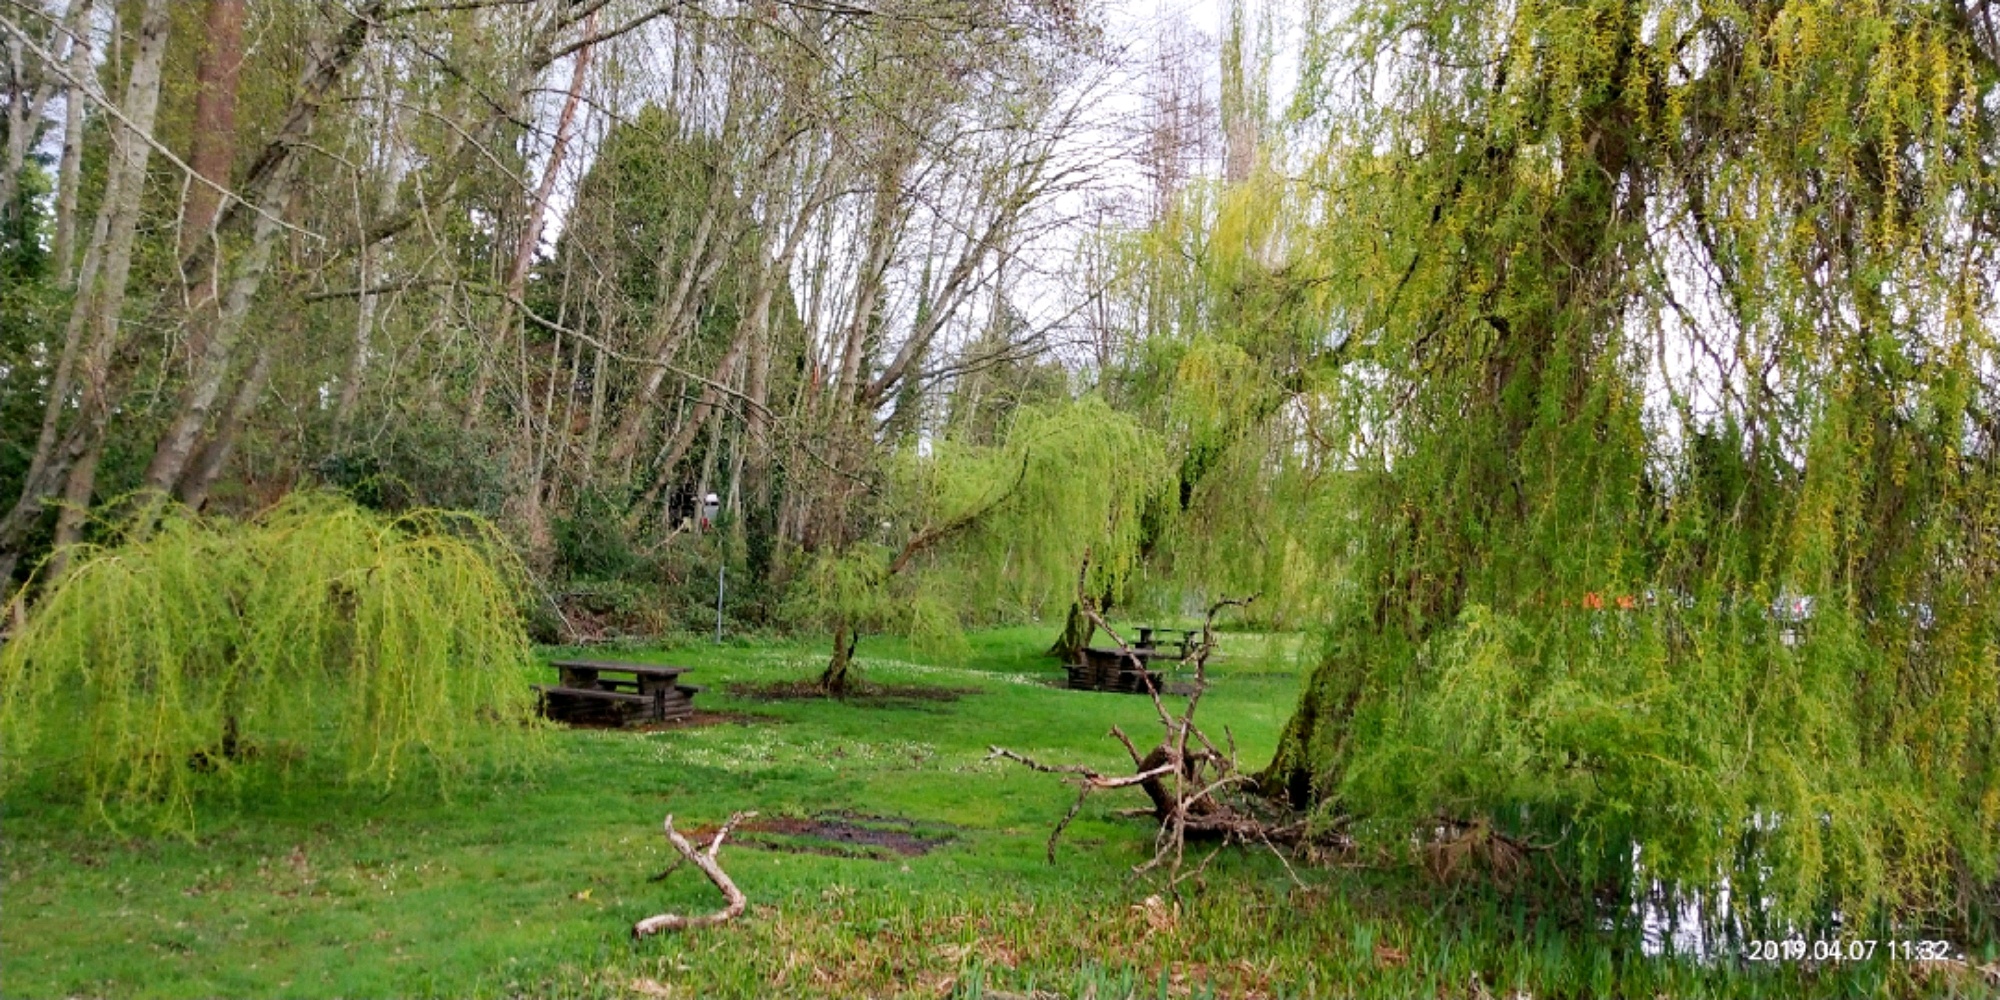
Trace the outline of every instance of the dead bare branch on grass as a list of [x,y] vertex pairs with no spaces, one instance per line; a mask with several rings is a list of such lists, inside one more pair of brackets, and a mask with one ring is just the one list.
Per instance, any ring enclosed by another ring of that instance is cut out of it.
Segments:
[[[632,935],[635,939],[668,930],[680,930],[719,925],[738,917],[747,906],[747,898],[719,866],[717,855],[727,835],[741,822],[755,817],[758,813],[752,811],[734,813],[716,833],[705,848],[697,848],[674,829],[672,814],[666,817],[663,824],[665,836],[681,855],[682,861],[693,862],[723,894],[727,904],[723,909],[707,915],[684,916],[670,913],[653,916],[639,921],[633,926]],[[677,861],[657,878],[663,878],[678,868],[681,862]]]

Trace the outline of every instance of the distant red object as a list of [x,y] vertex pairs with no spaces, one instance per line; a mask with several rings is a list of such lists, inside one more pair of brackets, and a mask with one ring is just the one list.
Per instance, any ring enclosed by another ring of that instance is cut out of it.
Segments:
[[[1606,598],[1598,592],[1587,592],[1582,599],[1582,607],[1587,610],[1604,610],[1607,605]],[[1627,611],[1636,610],[1638,606],[1638,599],[1628,594],[1621,594],[1612,598],[1610,603],[1616,610]]]

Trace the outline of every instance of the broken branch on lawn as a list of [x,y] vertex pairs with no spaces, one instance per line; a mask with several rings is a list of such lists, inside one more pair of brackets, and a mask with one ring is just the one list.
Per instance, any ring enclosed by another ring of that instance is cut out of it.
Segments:
[[[1163,731],[1160,744],[1143,756],[1129,736],[1115,726],[1110,733],[1132,758],[1137,773],[1111,777],[1079,764],[1047,764],[1011,750],[993,746],[988,759],[1006,758],[1038,772],[1069,776],[1079,789],[1076,799],[1049,835],[1048,858],[1053,864],[1057,839],[1079,812],[1091,792],[1139,785],[1154,803],[1149,813],[1159,824],[1153,857],[1133,869],[1137,875],[1165,867],[1170,892],[1186,879],[1199,878],[1214,855],[1210,853],[1190,872],[1181,870],[1189,836],[1227,844],[1261,844],[1276,852],[1280,844],[1295,845],[1308,841],[1308,825],[1286,809],[1254,795],[1255,779],[1239,770],[1233,734],[1226,733],[1227,753],[1217,747],[1194,722],[1207,682],[1205,665],[1215,649],[1214,619],[1224,609],[1249,605],[1253,597],[1221,600],[1208,609],[1199,638],[1181,662],[1194,670],[1193,683],[1186,706],[1178,715],[1170,711],[1149,678],[1147,688]],[[1087,601],[1082,611],[1130,657],[1132,649]]]
[[[665,836],[686,862],[693,862],[723,894],[727,904],[723,909],[707,915],[685,916],[668,913],[645,918],[634,925],[632,935],[635,939],[668,930],[681,930],[722,924],[739,916],[747,906],[747,898],[720,867],[717,856],[725,838],[740,822],[755,817],[758,813],[752,811],[734,813],[716,833],[705,848],[697,848],[673,828],[673,815],[667,815],[663,823]],[[680,862],[676,862],[662,877],[677,868]]]

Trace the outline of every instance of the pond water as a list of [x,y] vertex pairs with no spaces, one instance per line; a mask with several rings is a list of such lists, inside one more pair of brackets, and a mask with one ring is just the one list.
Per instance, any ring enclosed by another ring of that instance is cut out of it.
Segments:
[[1807,924],[1779,921],[1769,916],[1778,907],[1776,899],[1759,893],[1752,905],[1727,875],[1722,875],[1715,889],[1701,892],[1674,891],[1657,880],[1650,880],[1647,892],[1640,893],[1620,918],[1607,917],[1601,926],[1608,932],[1637,932],[1642,953],[1650,957],[1678,957],[1709,965],[1767,962],[1823,964],[1873,959],[1965,961],[1968,956],[1963,942],[1945,941],[1914,928],[1850,928],[1843,913],[1836,908]]

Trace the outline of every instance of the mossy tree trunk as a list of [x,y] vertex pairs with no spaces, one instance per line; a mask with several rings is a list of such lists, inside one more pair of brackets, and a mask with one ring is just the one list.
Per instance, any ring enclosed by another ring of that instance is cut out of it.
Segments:
[[1095,626],[1085,614],[1080,601],[1073,601],[1069,608],[1063,631],[1044,655],[1065,663],[1080,662],[1083,650],[1094,636]]
[[[1570,886],[1595,872],[1634,892],[1634,845],[1644,845],[1647,873],[1681,871],[1673,891],[1708,892],[1723,878],[1755,881],[1766,916],[1799,921],[1896,909],[1949,921],[1994,920],[2000,840],[1989,817],[2000,793],[1991,654],[2000,569],[1990,556],[1997,518],[1993,400],[1960,389],[1992,366],[1990,318],[1989,286],[1954,277],[1986,253],[1957,206],[1991,197],[1996,180],[1973,144],[1990,144],[1992,66],[1959,24],[1899,3],[1884,11],[1783,4],[1715,14],[1675,41],[1653,31],[1663,6],[1603,0],[1512,7],[1486,30],[1414,22],[1382,35],[1409,52],[1409,92],[1353,161],[1395,181],[1355,188],[1353,237],[1399,234],[1354,260],[1353,313],[1374,369],[1342,434],[1394,444],[1337,480],[1346,587],[1330,603],[1325,651],[1259,785],[1267,793],[1358,820],[1353,829],[1395,850],[1447,823],[1540,843]],[[1891,113],[1874,96],[1900,89],[1951,96]],[[1791,69],[1793,31],[1815,38],[1809,73]],[[1677,53],[1696,43],[1708,54],[1700,70],[1684,71]],[[1362,42],[1362,65],[1399,59]]]
[[819,679],[820,688],[829,696],[842,697],[850,692],[853,684],[850,669],[858,639],[858,631],[848,622],[843,620],[836,625],[833,639],[834,651]]

